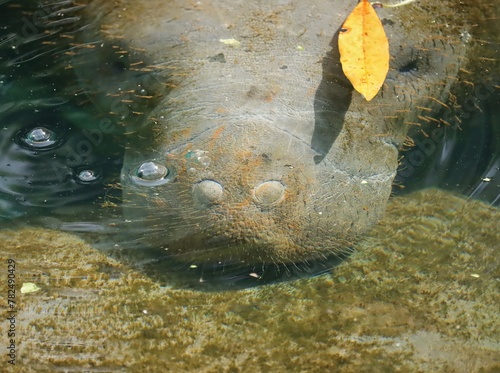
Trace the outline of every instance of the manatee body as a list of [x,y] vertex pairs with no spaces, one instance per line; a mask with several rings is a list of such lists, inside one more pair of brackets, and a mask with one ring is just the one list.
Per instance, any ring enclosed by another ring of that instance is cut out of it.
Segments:
[[463,60],[467,43],[461,39],[459,27],[434,28],[437,14],[450,25],[457,24],[458,16],[446,9],[448,2],[423,2],[426,6],[378,10],[390,42],[391,68],[381,92],[369,103],[353,89],[340,68],[337,41],[338,30],[355,5],[352,1],[267,1],[211,1],[188,5],[183,1],[120,2],[117,6],[104,10],[96,1],[89,6],[91,14],[103,14],[102,22],[105,38],[125,40],[131,49],[142,49],[151,65],[157,68],[166,91],[160,103],[144,121],[142,130],[135,130],[129,137],[121,179],[125,217],[129,222],[125,229],[136,245],[160,248],[179,259],[193,262],[284,263],[320,258],[344,252],[383,215],[398,165],[398,152],[409,126],[418,122],[418,116],[431,114],[443,105]]
[[[25,183],[45,179],[49,164],[65,164],[66,176],[57,193],[71,195],[71,189],[86,192],[94,184],[77,180],[81,171],[91,170],[110,159],[109,145],[123,141],[115,135],[127,137],[120,180],[106,181],[106,188],[120,190],[124,217],[106,214],[106,209],[91,210],[97,225],[85,226],[118,229],[116,240],[123,247],[156,249],[184,263],[247,264],[263,268],[267,263],[288,265],[342,255],[383,215],[399,164],[400,174],[408,176],[416,156],[403,163],[398,151],[408,146],[408,128],[437,142],[463,122],[455,111],[466,94],[455,87],[471,86],[473,97],[477,97],[474,71],[485,72],[489,106],[493,107],[498,85],[497,65],[498,43],[483,44],[488,35],[477,34],[470,16],[494,12],[494,6],[487,2],[418,1],[418,5],[377,9],[389,40],[391,58],[389,74],[379,94],[370,103],[354,90],[342,72],[337,43],[338,31],[355,4],[351,1],[213,1],[188,4],[184,1],[128,1],[45,2],[35,10],[32,2],[11,0],[3,3],[30,15],[30,35],[20,34],[21,54],[7,57],[7,71],[16,71],[19,63],[27,72],[35,61],[37,81],[73,106],[58,105],[50,116],[67,124],[72,141],[60,141],[60,147],[34,151],[24,146],[18,134],[15,147],[6,137],[2,145],[11,159],[25,163]],[[53,81],[39,80],[56,74],[42,71],[48,65],[74,75],[55,91]],[[81,141],[90,141],[92,151],[76,165],[64,154],[82,150]],[[42,205],[50,188],[34,189],[30,187],[18,193],[29,197],[28,190]],[[77,229],[82,215],[78,213],[57,226],[62,229]],[[11,131],[27,135],[40,126],[36,120]],[[106,189],[99,200],[103,206],[116,205]],[[19,175],[12,174],[13,187],[6,183],[9,195],[18,187]],[[2,118],[19,117],[12,109],[2,111]],[[488,168],[493,169],[499,150],[493,150]],[[20,109],[38,110],[30,101]],[[66,129],[41,122],[45,128]],[[476,55],[487,58],[471,60]]]

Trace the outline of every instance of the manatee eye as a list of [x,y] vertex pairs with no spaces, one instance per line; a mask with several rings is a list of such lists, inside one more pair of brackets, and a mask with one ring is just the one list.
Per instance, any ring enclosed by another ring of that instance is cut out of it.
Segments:
[[428,81],[437,79],[435,75],[436,71],[431,55],[431,51],[424,48],[420,48],[404,46],[400,46],[399,50],[395,51],[393,60],[385,83],[385,94],[390,95],[400,102],[405,101],[409,103],[422,95],[432,87]]
[[414,48],[405,48],[404,50],[400,50],[400,52],[395,56],[394,65],[396,72],[400,74],[399,77],[404,79],[407,78],[413,79],[415,77],[423,77],[431,71],[430,53],[431,52]]
[[127,68],[126,64],[122,61],[115,61],[110,64],[110,66],[111,70],[118,73],[127,70]]
[[57,144],[59,140],[57,134],[52,130],[45,127],[36,127],[29,130],[22,135],[20,139],[23,146],[29,149],[44,150],[52,148]]
[[399,72],[404,73],[412,73],[418,71],[418,61],[415,59],[414,59],[401,66],[398,68]]
[[171,177],[171,173],[168,168],[161,164],[152,161],[148,161],[141,164],[133,171],[131,178],[138,184],[143,185],[154,186],[161,185],[170,181]]

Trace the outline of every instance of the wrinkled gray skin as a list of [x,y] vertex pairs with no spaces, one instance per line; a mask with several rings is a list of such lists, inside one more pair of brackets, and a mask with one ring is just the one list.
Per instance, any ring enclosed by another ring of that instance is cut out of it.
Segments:
[[[181,260],[279,263],[312,259],[344,252],[383,215],[398,164],[398,151],[410,123],[417,121],[417,115],[431,115],[446,99],[467,48],[459,35],[467,30],[444,25],[455,25],[454,13],[446,2],[426,1],[396,9],[377,9],[389,40],[391,57],[389,74],[381,92],[369,103],[353,89],[340,70],[337,42],[338,29],[357,2],[338,0],[254,0],[193,1],[125,1],[101,14],[107,38],[125,40],[130,47],[143,50],[150,63],[156,67],[166,90],[160,104],[142,123],[143,129],[131,133],[122,173],[125,215],[129,222],[127,228],[137,245],[163,248]],[[239,45],[228,45],[223,39],[236,39]],[[98,4],[92,4],[90,12],[100,12]]]

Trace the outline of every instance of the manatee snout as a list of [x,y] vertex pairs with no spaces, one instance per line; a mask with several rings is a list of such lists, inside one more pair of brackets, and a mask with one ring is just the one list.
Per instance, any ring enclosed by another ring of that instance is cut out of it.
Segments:
[[[284,199],[286,188],[281,181],[275,180],[268,180],[260,183],[253,188],[251,193],[255,204],[263,208],[270,207],[279,203]],[[224,198],[224,187],[219,182],[212,180],[203,180],[193,186],[193,199],[195,203],[201,206],[208,206],[220,204]]]
[[[249,263],[284,263],[322,257],[332,254],[340,254],[350,247],[355,238],[366,231],[382,214],[389,194],[397,152],[393,146],[376,139],[376,155],[393,159],[385,169],[361,170],[340,169],[338,164],[325,160],[319,164],[314,161],[318,154],[311,146],[313,123],[311,119],[309,138],[302,139],[291,132],[291,123],[288,133],[274,124],[287,119],[279,116],[273,120],[257,121],[231,120],[179,143],[165,148],[161,138],[150,147],[148,156],[144,151],[149,145],[137,145],[127,155],[122,177],[125,212],[133,230],[138,232],[139,240],[144,246],[161,247],[179,260]],[[342,158],[341,150],[334,147],[333,153]]]

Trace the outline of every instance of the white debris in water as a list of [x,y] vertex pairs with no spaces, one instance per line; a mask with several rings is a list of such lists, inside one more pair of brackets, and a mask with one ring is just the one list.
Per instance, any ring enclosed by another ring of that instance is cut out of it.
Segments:
[[241,44],[240,41],[239,41],[235,39],[232,38],[228,39],[219,39],[220,42],[226,45],[233,47],[240,47]]
[[23,294],[36,292],[42,289],[39,287],[34,283],[23,283],[20,291]]
[[460,33],[460,37],[463,42],[466,43],[470,42],[470,41],[472,38],[471,34],[466,30]]

